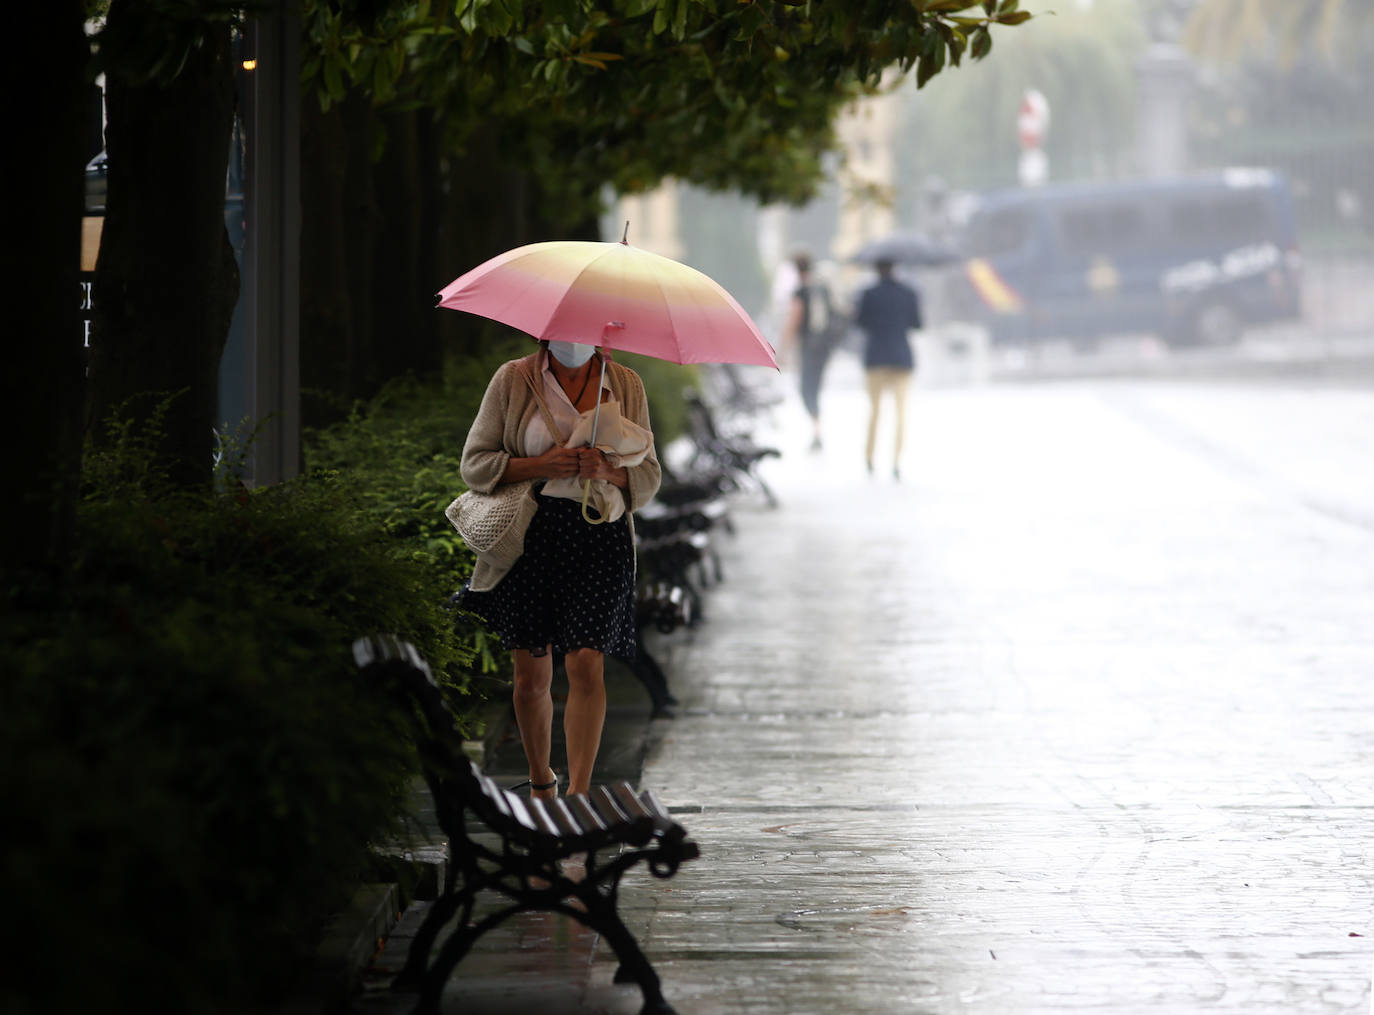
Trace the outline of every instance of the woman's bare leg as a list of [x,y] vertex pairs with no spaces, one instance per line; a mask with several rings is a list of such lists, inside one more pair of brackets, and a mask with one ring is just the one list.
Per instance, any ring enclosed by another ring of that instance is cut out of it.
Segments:
[[564,658],[569,684],[569,694],[565,708],[564,723],[568,760],[570,794],[589,792],[593,768],[599,748],[606,712],[606,696],[604,682],[604,655],[592,649],[575,649]]
[[868,471],[872,473],[880,412],[880,405],[883,388],[882,374],[877,370],[871,368],[866,371],[865,376],[870,408],[865,448],[865,461]]
[[906,404],[910,373],[903,371],[896,373],[891,382],[891,388],[896,408],[895,436],[894,445],[894,475],[900,468],[901,458],[904,442],[906,426]]
[[[513,702],[522,743],[527,759],[531,784],[543,784],[553,781],[554,775],[550,764],[553,706],[551,693],[552,671],[552,656],[546,651],[544,655],[536,657],[527,650],[517,649],[512,652],[514,663],[514,683]],[[531,796],[549,798],[556,796],[556,787],[545,790],[531,790]]]

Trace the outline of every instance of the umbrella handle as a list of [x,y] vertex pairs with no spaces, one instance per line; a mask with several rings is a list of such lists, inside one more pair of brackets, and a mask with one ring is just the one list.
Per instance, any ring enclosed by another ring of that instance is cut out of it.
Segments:
[[589,503],[591,480],[589,479],[584,481],[584,491],[581,505],[583,518],[590,524],[602,524],[608,520],[604,517],[593,517],[589,512],[590,507]]
[[[588,442],[589,446],[595,448],[597,430],[601,405],[601,390],[604,386],[606,367],[606,362],[604,355],[601,360],[601,378],[598,390],[596,408],[593,418],[591,436]],[[606,521],[606,517],[592,517],[589,513],[590,479],[584,481],[584,491],[582,501],[582,517],[590,524],[600,524]]]

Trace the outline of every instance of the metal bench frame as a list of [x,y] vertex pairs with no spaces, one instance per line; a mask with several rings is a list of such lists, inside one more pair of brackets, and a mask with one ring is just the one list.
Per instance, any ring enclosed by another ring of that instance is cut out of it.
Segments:
[[[548,801],[523,798],[496,785],[465,756],[453,719],[427,664],[412,645],[391,637],[372,637],[354,642],[353,652],[360,669],[382,681],[408,706],[423,773],[432,796],[438,821],[450,841],[451,864],[444,888],[422,922],[393,989],[419,991],[416,1013],[437,1014],[444,985],[457,965],[481,936],[518,912],[556,911],[574,919],[603,936],[620,961],[615,982],[637,982],[644,996],[642,1015],[671,1015],[673,1010],[663,997],[659,978],[617,911],[621,876],[642,861],[654,877],[671,878],[682,862],[699,857],[699,848],[648,791],[636,794],[627,782],[594,787],[591,793]],[[506,904],[475,920],[476,900],[485,891],[505,897]],[[585,878],[567,877],[560,863],[585,853]],[[469,818],[501,839],[497,849],[475,836]],[[457,917],[457,924],[431,963],[430,957],[442,929]]]

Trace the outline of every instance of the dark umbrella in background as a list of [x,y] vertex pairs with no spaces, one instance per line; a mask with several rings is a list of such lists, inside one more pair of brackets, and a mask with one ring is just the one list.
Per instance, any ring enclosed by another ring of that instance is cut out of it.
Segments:
[[960,255],[953,248],[935,241],[918,233],[896,233],[867,243],[850,257],[851,262],[869,264],[885,261],[916,267],[936,267],[959,261]]

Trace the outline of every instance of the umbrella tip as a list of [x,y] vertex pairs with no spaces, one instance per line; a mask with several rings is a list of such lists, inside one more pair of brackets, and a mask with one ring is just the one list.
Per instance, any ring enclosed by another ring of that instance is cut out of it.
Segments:
[[629,222],[627,219],[624,229],[622,237],[621,243],[627,245],[628,230],[629,226]]

